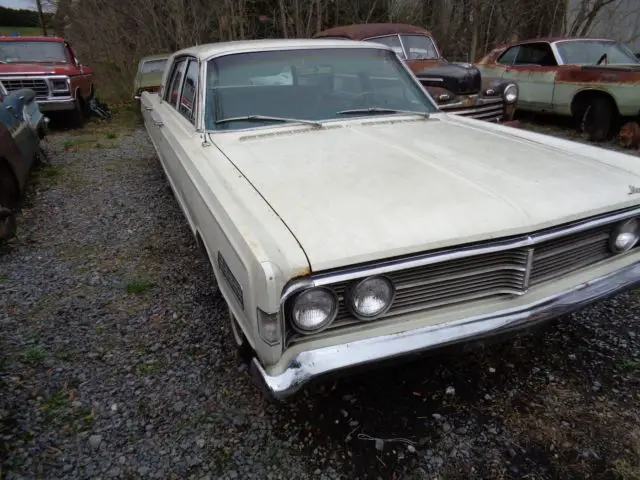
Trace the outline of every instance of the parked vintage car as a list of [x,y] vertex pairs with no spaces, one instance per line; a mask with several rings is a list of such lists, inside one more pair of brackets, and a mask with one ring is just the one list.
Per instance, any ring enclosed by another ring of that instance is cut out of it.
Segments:
[[621,119],[628,117],[637,117],[640,113],[640,60],[629,50],[621,44],[612,40],[591,38],[548,38],[524,41],[496,48],[479,61],[478,66],[484,78],[517,81],[520,91],[517,108],[524,111],[544,112],[573,117],[581,131],[585,132],[591,140],[600,141],[607,139]]
[[136,75],[134,81],[134,99],[139,100],[139,97],[143,91],[158,92],[160,89],[162,77],[167,60],[170,54],[157,54],[144,57],[139,61]]
[[[146,127],[175,196],[196,239],[210,261],[221,292],[230,309],[230,330],[239,349],[251,357],[250,370],[270,395],[281,400],[317,377],[454,343],[526,327],[553,318],[640,283],[640,164],[635,157],[536,133],[443,113],[391,48],[370,41],[292,39],[227,42],[196,46],[174,53],[168,61],[160,94],[142,92],[141,107]],[[260,80],[276,76],[290,70],[293,81],[275,85]]]
[[372,23],[334,27],[317,33],[313,38],[352,39],[380,43],[390,46],[407,64],[426,88],[441,109],[447,112],[490,121],[510,122],[513,118],[519,89],[515,83],[498,79],[485,80],[476,67],[468,63],[457,63],[449,62],[442,57],[434,39],[429,31],[416,26],[398,23]]
[[91,67],[81,64],[69,42],[59,37],[47,37],[30,36],[26,37],[0,37],[0,82],[8,92],[25,88],[29,88],[35,91],[40,110],[47,113],[60,112],[70,116],[76,125],[81,126],[88,116],[90,102],[94,95],[94,75]]
[[30,171],[41,155],[40,140],[46,135],[48,119],[42,115],[35,99],[35,91],[28,89],[17,90],[8,94],[0,88],[0,240],[5,240],[14,236],[16,232],[16,225],[14,212],[24,191]]

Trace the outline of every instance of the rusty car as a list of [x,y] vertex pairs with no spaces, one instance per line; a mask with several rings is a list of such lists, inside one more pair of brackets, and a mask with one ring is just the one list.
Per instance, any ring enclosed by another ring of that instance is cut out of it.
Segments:
[[593,141],[603,141],[610,137],[624,120],[637,119],[640,114],[640,60],[622,44],[613,40],[598,38],[544,38],[532,40],[527,40],[497,47],[476,63],[483,77],[517,82],[520,92],[516,109],[530,112],[549,113],[573,118],[577,128]]
[[18,36],[0,37],[0,83],[9,92],[25,88],[34,90],[41,111],[47,113],[58,113],[68,116],[76,126],[81,126],[89,116],[91,101],[95,97],[94,74],[92,68],[79,61],[73,48],[69,42],[60,37]]
[[477,68],[471,64],[450,62],[443,58],[432,34],[426,29],[416,26],[399,23],[372,23],[368,24],[355,24],[330,28],[317,33],[313,38],[348,39],[380,43],[390,46],[410,68],[426,88],[441,109],[446,112],[491,121],[510,122],[513,118],[518,97],[518,87],[514,82],[497,79],[485,80]]
[[0,88],[0,240],[5,240],[15,236],[16,230],[15,210],[18,206],[26,186],[30,171],[40,158],[44,156],[40,143],[47,133],[48,118],[43,115],[35,99],[35,91],[28,89],[21,89],[8,93]]
[[139,100],[140,96],[143,91],[158,92],[160,89],[162,77],[166,63],[170,55],[168,52],[164,54],[156,54],[143,57],[138,64],[136,75],[134,79],[134,99]]
[[523,329],[561,316],[640,283],[640,164],[635,156],[441,111],[405,63],[389,47],[379,43],[334,39],[282,39],[223,42],[201,45],[174,52],[167,63],[160,93],[142,92],[140,110],[163,172],[198,246],[211,269],[228,310],[227,335],[247,362],[249,372],[271,398],[283,399],[326,374],[344,373],[449,345]]

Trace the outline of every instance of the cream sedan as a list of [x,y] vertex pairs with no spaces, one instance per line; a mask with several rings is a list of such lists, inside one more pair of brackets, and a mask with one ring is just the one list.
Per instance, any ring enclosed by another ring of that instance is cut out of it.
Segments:
[[453,343],[524,328],[561,315],[640,283],[640,165],[635,157],[590,146],[442,112],[414,76],[389,47],[373,43],[318,39],[246,41],[203,45],[177,52],[170,56],[159,93],[142,92],[141,107],[147,129],[175,196],[198,242],[210,260],[219,288],[229,307],[230,331],[241,352],[249,356],[252,374],[273,398],[284,399],[315,378]]

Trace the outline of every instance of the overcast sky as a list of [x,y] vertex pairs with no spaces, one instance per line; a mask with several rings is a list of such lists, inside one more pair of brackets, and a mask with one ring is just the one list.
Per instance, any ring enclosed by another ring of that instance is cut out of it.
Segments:
[[20,9],[26,9],[35,10],[35,6],[36,2],[35,0],[0,0],[0,6],[11,8]]

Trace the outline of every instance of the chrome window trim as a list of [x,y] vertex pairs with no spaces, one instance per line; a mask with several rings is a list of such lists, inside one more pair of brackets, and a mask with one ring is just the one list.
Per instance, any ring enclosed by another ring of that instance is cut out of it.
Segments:
[[[281,296],[280,307],[281,321],[284,335],[285,319],[285,304],[290,297],[301,290],[312,287],[325,286],[368,276],[403,270],[456,259],[526,247],[531,247],[546,241],[596,228],[603,225],[620,221],[640,215],[640,207],[633,208],[613,214],[604,214],[598,217],[575,222],[570,227],[562,226],[540,233],[533,233],[521,235],[509,240],[501,240],[485,242],[481,245],[457,248],[453,246],[444,251],[435,253],[425,253],[402,258],[384,261],[374,265],[349,267],[337,272],[312,274],[308,277],[291,280],[284,288]],[[527,265],[534,259],[531,248]]]

